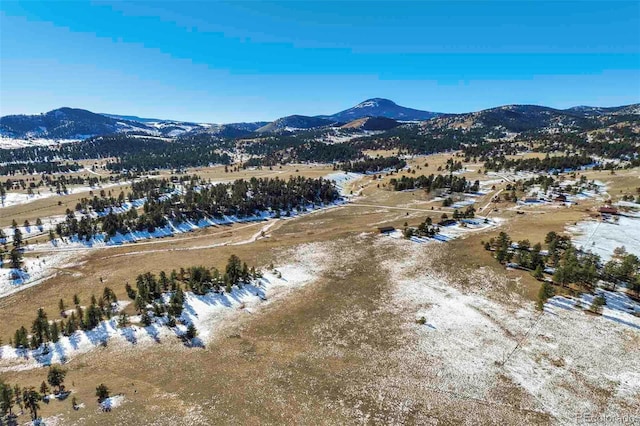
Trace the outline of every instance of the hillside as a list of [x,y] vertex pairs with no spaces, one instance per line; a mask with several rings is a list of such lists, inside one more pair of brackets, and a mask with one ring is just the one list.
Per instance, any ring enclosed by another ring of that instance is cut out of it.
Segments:
[[35,115],[13,115],[0,117],[0,133],[4,136],[19,138],[41,137],[55,139],[82,139],[91,136],[119,132],[135,132],[133,131],[152,133],[154,129],[142,123],[119,120],[86,110],[64,107],[43,114]]
[[446,114],[424,123],[425,127],[436,129],[457,129],[468,130],[472,129],[499,130],[516,133],[535,131],[541,131],[550,133],[572,131],[587,131],[624,121],[640,119],[640,115],[637,114],[637,106],[630,106],[611,108],[578,107],[562,110],[536,105],[507,105],[475,112],[460,114]]
[[402,124],[393,119],[382,117],[367,117],[363,118],[357,119],[341,126],[340,129],[350,129],[365,130],[378,131],[389,130],[398,126]]
[[280,131],[290,129],[308,129],[318,127],[327,126],[335,123],[335,121],[333,120],[316,117],[297,115],[290,115],[292,116],[283,117],[257,129],[256,132],[263,133]]

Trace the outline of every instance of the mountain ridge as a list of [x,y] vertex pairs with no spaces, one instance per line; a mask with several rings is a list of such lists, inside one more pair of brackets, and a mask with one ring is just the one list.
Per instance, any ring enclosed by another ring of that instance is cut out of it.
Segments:
[[[360,129],[395,126],[389,119],[397,122],[420,121],[421,125],[435,129],[442,128],[497,128],[510,132],[521,132],[546,129],[562,131],[571,130],[588,130],[630,120],[636,122],[640,115],[640,103],[609,107],[577,106],[565,109],[559,109],[537,105],[518,104],[504,105],[466,113],[437,113],[406,108],[384,98],[370,98],[350,108],[331,115],[306,116],[302,115],[291,115],[269,122],[264,121],[220,124],[209,124],[169,120],[151,121],[147,118],[112,114],[101,114],[77,108],[63,107],[42,114],[32,115],[9,115],[0,117],[0,136],[21,139],[43,138],[48,139],[80,139],[113,133],[142,133],[155,136],[175,137],[189,134],[206,133],[219,137],[240,137],[254,133],[263,133],[302,130],[330,126]],[[409,120],[419,116],[431,118]],[[365,118],[361,123],[349,124]]]

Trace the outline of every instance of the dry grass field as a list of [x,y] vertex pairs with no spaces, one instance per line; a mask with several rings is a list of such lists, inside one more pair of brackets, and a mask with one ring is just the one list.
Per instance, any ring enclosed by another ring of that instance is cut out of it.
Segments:
[[[200,265],[223,268],[231,253],[264,270],[270,265],[314,265],[314,280],[302,287],[269,293],[269,302],[255,309],[238,309],[219,323],[204,348],[188,348],[174,336],[163,337],[156,343],[109,343],[71,358],[65,366],[69,371],[66,382],[83,408],[73,411],[70,400],[40,405],[48,425],[93,425],[314,424],[565,424],[571,421],[572,405],[581,402],[589,409],[633,413],[633,400],[640,404],[638,393],[617,398],[614,385],[604,379],[607,371],[583,366],[584,360],[561,343],[543,343],[552,338],[537,330],[512,363],[504,363],[505,354],[521,344],[537,317],[532,305],[541,284],[524,271],[505,271],[480,244],[504,230],[515,240],[543,241],[548,231],[565,232],[565,227],[587,217],[598,202],[586,201],[571,207],[523,207],[518,215],[513,203],[491,204],[484,212],[501,219],[499,226],[446,243],[422,245],[377,235],[376,226],[416,225],[429,216],[437,220],[443,212],[452,212],[423,191],[393,192],[386,187],[392,175],[375,181],[370,175],[353,183],[349,189],[361,195],[346,205],[284,220],[213,227],[190,233],[123,246],[78,251],[73,263],[39,285],[0,299],[0,338],[6,343],[20,325],[29,325],[40,306],[54,319],[60,297],[69,305],[75,293],[84,302],[107,286],[113,289],[120,300],[126,300],[125,283],[134,283],[137,274]],[[213,181],[253,177],[325,176],[333,171],[331,166],[289,165],[281,168],[225,172],[223,166],[188,170]],[[62,213],[83,194],[73,194],[0,210],[0,225]],[[613,199],[640,186],[638,171],[586,172],[587,177],[605,182]],[[567,329],[589,341],[583,350],[603,352],[598,337],[604,330],[597,318],[587,332],[574,317],[561,318]],[[47,369],[3,369],[0,360],[0,377],[13,384],[40,386]],[[609,341],[627,344],[626,354],[612,353],[633,367],[640,354],[638,333],[616,329]],[[125,396],[122,405],[105,414],[96,405],[95,386],[105,382],[113,393]],[[435,173],[453,155],[443,154],[409,160],[417,175]],[[531,385],[528,370],[549,369],[549,359],[560,366],[538,389]],[[477,198],[475,208],[483,208],[506,183],[499,183],[493,192]],[[489,179],[476,172],[482,164],[467,164],[466,179]],[[415,324],[420,315],[427,316],[427,327]],[[573,382],[577,376],[583,388],[577,390]],[[125,311],[134,315],[132,304]]]

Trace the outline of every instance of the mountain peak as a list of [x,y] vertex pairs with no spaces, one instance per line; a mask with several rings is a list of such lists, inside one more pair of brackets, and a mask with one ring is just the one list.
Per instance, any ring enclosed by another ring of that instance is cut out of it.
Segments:
[[397,107],[396,103],[388,99],[382,98],[370,98],[356,105],[354,108],[388,107]]
[[429,119],[439,114],[432,112],[403,107],[388,99],[382,98],[370,98],[360,103],[353,107],[330,116],[322,116],[322,117],[341,122],[350,122],[353,120],[366,117],[382,117],[404,121],[419,121]]

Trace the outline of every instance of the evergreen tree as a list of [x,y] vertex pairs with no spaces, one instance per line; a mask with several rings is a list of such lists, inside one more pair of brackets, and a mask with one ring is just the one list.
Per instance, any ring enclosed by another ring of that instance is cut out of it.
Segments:
[[98,403],[102,403],[105,400],[110,396],[108,387],[103,384],[101,384],[96,387],[96,396],[98,399]]
[[39,402],[43,397],[32,387],[29,388],[24,390],[22,396],[22,400],[25,408],[29,410],[32,420],[34,421],[38,419]]
[[62,390],[65,377],[66,377],[67,371],[59,366],[53,364],[49,369],[47,376],[47,381],[52,387],[56,388],[56,393],[60,393]]
[[188,339],[192,339],[196,337],[197,335],[197,331],[195,325],[192,323],[190,323],[187,328],[186,334],[186,338]]
[[543,270],[542,265],[538,264],[535,269],[533,273],[534,278],[535,278],[538,280],[542,280],[543,278]]
[[538,294],[538,299],[537,306],[539,310],[543,310],[544,305],[548,299],[554,296],[555,291],[551,283],[545,281],[544,283],[543,281]]
[[14,403],[14,399],[13,390],[10,385],[5,383],[0,379],[0,419],[8,415],[12,415],[12,411]]

